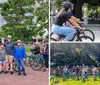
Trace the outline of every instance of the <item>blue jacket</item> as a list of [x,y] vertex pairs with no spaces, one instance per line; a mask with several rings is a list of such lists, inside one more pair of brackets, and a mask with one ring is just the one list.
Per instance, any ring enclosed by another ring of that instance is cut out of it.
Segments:
[[24,46],[21,47],[23,48],[19,48],[17,45],[15,48],[15,53],[14,58],[26,58],[26,50]]

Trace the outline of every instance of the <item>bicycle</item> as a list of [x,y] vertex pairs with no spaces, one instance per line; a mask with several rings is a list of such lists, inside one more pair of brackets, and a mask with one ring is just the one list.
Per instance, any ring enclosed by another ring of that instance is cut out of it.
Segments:
[[37,71],[41,70],[45,62],[44,57],[42,53],[40,53],[38,59],[34,54],[34,57],[32,57],[32,62],[30,64],[31,68],[36,71]]
[[[89,39],[90,41],[94,41],[95,39],[94,33],[90,30],[88,29],[83,29],[83,30],[76,28],[76,33],[72,39],[67,41],[84,41],[85,39]],[[60,34],[56,34],[52,32],[50,36],[51,37],[51,41],[60,41],[65,40],[63,39],[67,36]],[[88,36],[87,36],[85,32],[91,32],[91,33],[93,36],[93,38],[92,38]]]
[[[73,38],[70,40],[67,41],[84,41],[85,39],[89,39],[90,41],[94,41],[95,40],[95,36],[93,32],[91,30],[87,29],[80,29],[76,27],[75,30],[76,28],[76,33],[75,33]],[[57,34],[53,32],[50,34],[50,37],[51,41],[60,41],[65,40],[63,39],[67,36],[61,34]],[[79,23],[80,26],[83,27],[82,24],[84,23]],[[89,34],[90,35],[92,36],[90,38]],[[88,33],[89,35],[87,35]]]
[[32,53],[31,56],[27,57],[26,56],[25,62],[25,66],[30,67],[31,67],[31,65],[34,55],[34,53]]

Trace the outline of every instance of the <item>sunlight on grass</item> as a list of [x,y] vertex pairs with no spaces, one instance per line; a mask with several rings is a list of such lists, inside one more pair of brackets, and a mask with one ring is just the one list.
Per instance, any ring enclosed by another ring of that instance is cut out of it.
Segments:
[[[59,83],[51,84],[52,85],[100,85],[100,79],[99,79],[96,81],[93,80],[93,78],[90,79],[85,82],[80,81],[82,80],[77,81],[70,79],[69,79],[66,81],[62,81],[62,79],[60,79]],[[51,81],[51,83],[52,83],[52,82]]]

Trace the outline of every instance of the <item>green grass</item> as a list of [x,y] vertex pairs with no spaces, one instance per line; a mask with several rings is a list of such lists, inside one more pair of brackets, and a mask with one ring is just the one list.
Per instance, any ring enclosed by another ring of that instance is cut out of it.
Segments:
[[80,81],[76,81],[71,79],[69,79],[66,81],[62,81],[62,80],[61,78],[59,83],[51,84],[52,85],[100,85],[100,79],[99,79],[96,81],[93,80],[93,78],[90,78],[88,81],[84,82],[83,83],[80,79]]

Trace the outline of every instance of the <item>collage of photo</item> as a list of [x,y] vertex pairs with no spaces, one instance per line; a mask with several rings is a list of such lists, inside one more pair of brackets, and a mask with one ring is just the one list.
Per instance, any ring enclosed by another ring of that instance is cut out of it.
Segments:
[[0,85],[100,85],[100,1],[98,0],[0,0]]

